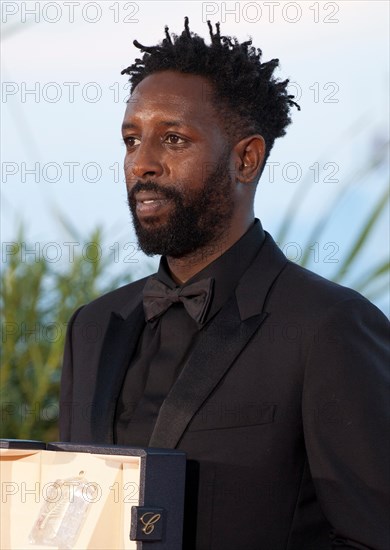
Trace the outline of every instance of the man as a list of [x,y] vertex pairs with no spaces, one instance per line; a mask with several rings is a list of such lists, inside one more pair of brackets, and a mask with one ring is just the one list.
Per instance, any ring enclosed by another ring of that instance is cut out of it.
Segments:
[[[132,91],[123,122],[123,138],[126,145],[125,172],[129,203],[139,243],[146,254],[162,254],[158,273],[112,292],[78,310],[70,321],[62,375],[61,436],[63,440],[172,448],[186,451],[189,461],[188,516],[183,547],[204,550],[323,550],[335,547],[384,550],[389,547],[386,487],[387,463],[385,430],[389,413],[385,395],[388,378],[386,355],[387,320],[378,309],[357,293],[332,283],[288,261],[254,217],[253,206],[256,185],[275,138],[284,135],[293,101],[286,91],[288,81],[279,82],[272,74],[279,61],[261,62],[261,54],[248,42],[241,44],[210,29],[211,46],[189,31],[187,17],[182,35],[172,40],[168,30],[162,44],[149,48],[133,42],[145,54],[124,72],[131,75]],[[84,337],[90,323],[97,323],[102,337],[93,343]]]

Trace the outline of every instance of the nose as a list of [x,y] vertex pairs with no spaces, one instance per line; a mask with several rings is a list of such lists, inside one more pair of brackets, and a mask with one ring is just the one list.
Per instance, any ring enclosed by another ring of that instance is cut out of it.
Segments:
[[126,177],[130,176],[130,179],[144,179],[155,178],[161,176],[163,172],[163,167],[158,147],[149,140],[144,139],[141,142],[133,153],[125,158],[125,169]]

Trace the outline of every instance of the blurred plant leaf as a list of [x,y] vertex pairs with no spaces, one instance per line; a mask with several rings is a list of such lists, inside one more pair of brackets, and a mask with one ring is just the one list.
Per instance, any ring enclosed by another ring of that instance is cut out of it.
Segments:
[[351,286],[359,292],[364,292],[367,287],[371,286],[372,282],[376,281],[384,276],[389,276],[390,270],[390,263],[387,259],[382,262],[376,267],[371,268],[368,272],[355,283]]
[[[293,222],[296,217],[299,210],[312,187],[313,178],[311,172],[308,171],[301,183],[297,188],[290,201],[279,228],[276,240],[279,242],[284,242]],[[331,158],[333,150],[338,150],[340,144],[344,143],[353,136],[357,135],[364,130],[370,117],[370,113],[365,113],[357,120],[341,135],[337,141],[332,143],[332,146],[329,151],[325,151],[317,161],[318,166],[322,166],[326,163],[327,159]],[[356,176],[354,175],[351,179],[354,181]],[[310,241],[308,242],[316,242],[314,240]],[[304,265],[305,261],[301,264]],[[339,196],[336,198],[339,200]]]
[[1,290],[0,294],[2,335],[1,352],[2,357],[0,373],[1,387],[0,395],[2,410],[1,436],[9,438],[34,438],[46,441],[58,439],[57,429],[59,386],[63,349],[67,323],[76,308],[127,282],[129,278],[109,276],[110,260],[101,256],[102,231],[98,227],[87,240],[91,249],[88,255],[76,253],[69,263],[55,266],[38,254],[36,258],[23,254],[23,247],[28,250],[35,248],[26,241],[24,230],[22,226],[18,232],[17,242],[9,243],[7,261],[1,272]]
[[[335,282],[339,282],[341,281],[351,265],[357,257],[359,253],[362,249],[370,234],[373,228],[379,219],[382,212],[388,203],[389,195],[389,189],[386,189],[384,194],[380,197],[369,216],[367,220],[363,225],[349,252],[337,271],[332,277]],[[370,278],[373,279],[375,276],[375,268]],[[383,271],[381,269],[378,275],[381,275]]]
[[[375,153],[364,160],[363,164],[357,167],[355,171],[344,180],[342,186],[328,206],[324,208],[323,212],[310,231],[299,262],[304,267],[308,266],[312,251],[312,243],[320,240],[321,235],[330,224],[334,213],[342,203],[351,187],[371,176],[387,164],[389,141],[384,141],[376,149]],[[369,240],[381,219],[384,210],[389,203],[389,185],[385,189],[374,205],[368,215],[366,220],[361,226],[345,258],[334,274],[329,277],[334,281],[343,284],[350,268],[366,250]],[[368,286],[372,287],[390,273],[389,263],[386,258],[376,266],[371,267],[355,284],[350,285],[358,291],[363,293],[370,299],[376,299],[389,292],[387,285],[377,285],[374,290],[368,290]],[[282,243],[294,220],[301,205],[309,190],[310,176],[306,176],[291,199],[276,238],[277,242]]]

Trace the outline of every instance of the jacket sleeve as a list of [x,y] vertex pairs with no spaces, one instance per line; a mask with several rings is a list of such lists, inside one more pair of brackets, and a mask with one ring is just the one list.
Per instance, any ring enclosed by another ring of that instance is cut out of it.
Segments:
[[60,442],[61,441],[67,442],[71,440],[72,412],[73,402],[73,358],[72,335],[75,325],[75,321],[78,314],[84,306],[82,306],[74,312],[68,324],[67,329],[64,351],[62,371],[61,375],[60,396],[59,429]]
[[333,548],[384,550],[390,549],[389,510],[389,425],[389,381],[390,377],[388,345],[389,325],[387,318],[374,306],[363,298],[346,300],[330,308],[325,317],[320,321],[307,358],[302,405],[305,441],[311,473],[321,507],[332,528],[330,538]]

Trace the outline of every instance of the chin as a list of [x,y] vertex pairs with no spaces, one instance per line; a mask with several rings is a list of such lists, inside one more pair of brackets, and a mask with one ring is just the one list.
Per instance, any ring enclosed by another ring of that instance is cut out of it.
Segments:
[[156,228],[156,230],[163,229],[167,226],[167,222],[162,219],[158,216],[152,215],[153,216],[138,217],[137,215],[136,223],[139,227],[147,229],[148,228]]

